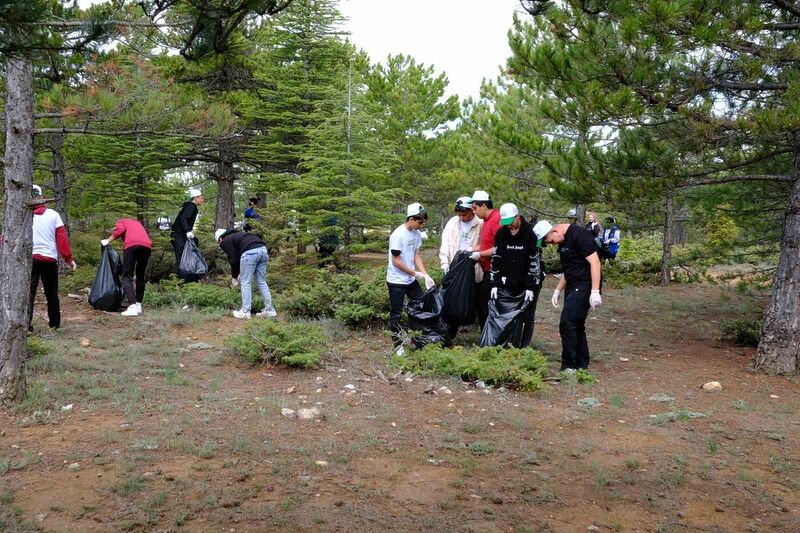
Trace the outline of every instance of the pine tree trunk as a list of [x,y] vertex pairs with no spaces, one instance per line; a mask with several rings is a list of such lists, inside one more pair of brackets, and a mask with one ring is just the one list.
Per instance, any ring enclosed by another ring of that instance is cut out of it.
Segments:
[[30,207],[33,169],[33,81],[31,60],[24,57],[7,55],[5,62],[7,82],[6,95],[4,184],[5,200],[2,252],[0,256],[0,404],[8,405],[23,398],[26,390],[25,363],[27,352],[27,337],[28,293],[30,282],[32,258],[32,211]]
[[772,300],[766,311],[758,350],[753,364],[754,368],[773,374],[796,374],[800,368],[800,139],[800,132],[796,131],[794,135],[794,160],[793,171],[795,179],[785,217],[778,266],[775,274]]
[[[66,174],[63,152],[63,148],[65,135],[62,133],[53,133],[50,137],[50,146],[52,157],[52,162],[51,171],[53,178],[53,190],[55,201],[55,209],[60,215],[68,233],[70,232],[70,224],[68,214],[66,210],[67,197]],[[57,120],[60,126],[61,121]]]
[[350,223],[345,223],[343,230],[344,230],[343,237],[343,264],[345,269],[349,270],[351,265],[350,254],[350,250],[352,243],[352,228]]
[[148,202],[146,177],[142,173],[141,141],[141,134],[136,134],[136,177],[135,181],[136,187],[137,219],[146,229],[149,224],[148,215]]
[[222,143],[220,143],[219,150],[220,159],[217,166],[217,170],[215,177],[218,187],[218,191],[216,203],[214,228],[219,228],[232,229],[234,224],[235,217],[234,196],[235,170],[228,156],[228,151]]
[[671,191],[667,191],[665,199],[664,224],[664,231],[662,245],[662,256],[660,272],[660,285],[664,287],[668,286],[670,281],[670,267],[672,247],[673,211],[673,199]]
[[585,216],[586,210],[584,204],[576,204],[576,223],[582,226],[585,224]]

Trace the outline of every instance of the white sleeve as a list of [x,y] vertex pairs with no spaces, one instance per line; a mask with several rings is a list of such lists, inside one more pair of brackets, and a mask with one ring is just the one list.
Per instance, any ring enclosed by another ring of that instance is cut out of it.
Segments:
[[52,210],[52,212],[54,216],[55,224],[55,228],[58,228],[64,226],[64,224],[58,212],[54,210]]
[[450,247],[450,243],[449,243],[452,225],[452,223],[455,221],[451,218],[446,224],[442,234],[439,255],[440,264],[450,264],[450,259],[448,253]]
[[397,250],[402,251],[403,247],[402,244],[402,240],[397,232],[396,234],[394,231],[390,237],[389,244],[389,250]]

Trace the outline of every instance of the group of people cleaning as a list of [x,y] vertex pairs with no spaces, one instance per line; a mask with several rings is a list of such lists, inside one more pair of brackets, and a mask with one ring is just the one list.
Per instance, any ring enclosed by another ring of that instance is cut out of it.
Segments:
[[[459,197],[455,203],[455,214],[445,225],[438,254],[442,271],[447,272],[459,252],[467,252],[475,263],[476,303],[477,315],[481,328],[485,327],[489,314],[489,301],[497,299],[499,291],[522,298],[528,303],[523,316],[524,330],[517,347],[526,347],[532,339],[536,306],[545,276],[542,260],[542,247],[548,244],[557,245],[563,272],[550,300],[555,308],[564,294],[564,300],[559,326],[562,343],[562,371],[569,371],[588,368],[590,357],[585,325],[589,310],[601,304],[601,261],[590,223],[590,228],[574,223],[553,224],[545,219],[532,224],[523,217],[514,203],[505,203],[497,210],[490,195],[486,191],[476,190],[471,197]],[[418,299],[425,295],[418,281],[424,281],[427,290],[435,285],[426,269],[420,251],[422,244],[421,230],[428,221],[428,215],[421,203],[413,203],[407,206],[405,223],[397,227],[390,235],[386,278],[390,303],[390,326],[395,354],[404,355],[401,320],[405,298]],[[615,245],[614,251],[618,250],[619,236],[618,232],[609,236],[617,242],[604,242],[607,248]],[[453,339],[459,328],[450,327],[449,336]]]

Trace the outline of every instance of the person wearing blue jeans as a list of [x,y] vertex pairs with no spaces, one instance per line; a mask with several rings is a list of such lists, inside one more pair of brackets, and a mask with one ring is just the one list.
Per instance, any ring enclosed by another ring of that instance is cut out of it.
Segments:
[[231,265],[232,286],[240,285],[242,297],[242,308],[233,312],[235,318],[247,319],[251,318],[252,292],[252,279],[254,276],[264,301],[264,309],[256,315],[274,318],[277,314],[273,305],[270,291],[266,279],[269,257],[266,246],[261,238],[253,234],[232,230],[218,229],[215,233],[215,237],[228,258]]

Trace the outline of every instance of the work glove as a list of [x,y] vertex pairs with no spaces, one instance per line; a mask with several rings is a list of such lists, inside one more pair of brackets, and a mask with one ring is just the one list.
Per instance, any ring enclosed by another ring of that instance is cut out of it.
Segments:
[[498,292],[498,288],[496,287],[492,287],[490,293],[490,298],[492,299],[496,299],[497,297]]
[[446,263],[442,263],[441,265],[441,269],[443,273],[443,274],[447,274],[447,273],[449,269],[449,265]]
[[526,290],[525,293],[524,300],[527,301],[532,302],[534,298],[534,291],[530,290]]
[[467,248],[463,250],[468,253],[473,253],[471,252],[475,251],[473,247],[467,247]]
[[477,262],[480,258],[480,253],[477,251],[471,252],[470,259]]
[[77,266],[74,260],[70,262],[69,265],[73,271],[76,271],[77,267]]
[[551,300],[552,305],[557,308],[558,307],[559,299],[561,292],[559,289],[555,289],[552,295]]
[[194,239],[195,236],[194,236],[193,232],[187,232],[186,234],[186,238],[189,239]]
[[427,275],[419,271],[415,271],[414,274],[415,279],[419,280],[423,280],[425,277]]
[[103,239],[100,241],[102,246],[108,246],[109,244],[109,240],[107,239]]
[[590,300],[589,300],[591,308],[593,309],[602,304],[602,298],[599,290],[592,290],[590,296]]
[[231,281],[231,287],[234,288],[238,286],[239,286],[239,279],[237,278],[232,278]]
[[429,275],[425,275],[424,280],[426,290],[429,290],[435,286],[435,282],[434,281]]

